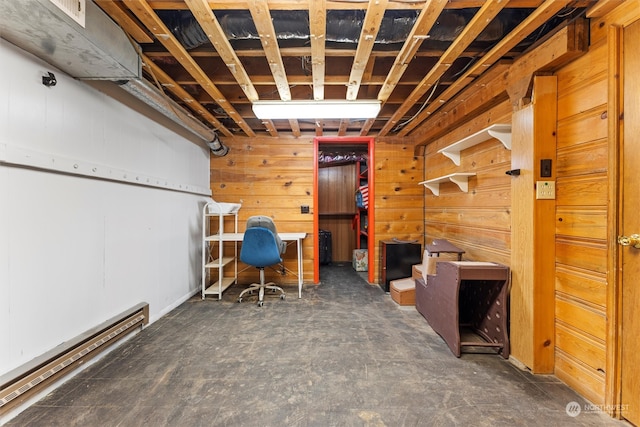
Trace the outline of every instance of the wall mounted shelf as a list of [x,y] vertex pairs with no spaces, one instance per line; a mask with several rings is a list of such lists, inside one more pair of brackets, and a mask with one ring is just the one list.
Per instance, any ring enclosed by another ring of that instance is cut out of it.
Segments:
[[475,173],[455,173],[447,175],[418,183],[423,185],[431,191],[435,196],[439,196],[439,189],[440,183],[447,182],[452,182],[456,184],[462,192],[468,192],[468,177],[477,175]]
[[458,166],[460,166],[460,152],[465,149],[474,146],[492,138],[496,138],[503,144],[506,149],[511,149],[511,124],[494,124],[461,140],[439,150],[438,152],[449,158]]

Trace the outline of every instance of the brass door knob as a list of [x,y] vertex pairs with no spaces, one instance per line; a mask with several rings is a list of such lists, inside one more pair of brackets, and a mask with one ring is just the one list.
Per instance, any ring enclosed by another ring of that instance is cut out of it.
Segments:
[[640,235],[638,234],[633,234],[629,236],[618,236],[618,244],[622,245],[623,246],[632,246],[638,249],[640,249]]

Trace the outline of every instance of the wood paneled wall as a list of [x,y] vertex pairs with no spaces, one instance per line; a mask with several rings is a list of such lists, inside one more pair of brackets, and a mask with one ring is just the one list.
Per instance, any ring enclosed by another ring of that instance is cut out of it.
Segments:
[[[225,139],[230,151],[226,157],[211,157],[211,186],[214,200],[226,202],[243,202],[239,214],[239,228],[244,231],[246,219],[251,215],[265,214],[273,217],[279,231],[286,232],[302,231],[309,234],[303,243],[304,267],[304,284],[313,283],[314,264],[313,253],[314,230],[312,214],[301,214],[300,205],[308,205],[313,210],[313,169],[313,138],[309,137],[295,139],[262,137]],[[386,138],[375,142],[375,165],[369,169],[375,176],[375,200],[370,200],[375,210],[375,230],[376,241],[394,238],[423,241],[423,187],[416,184],[423,179],[423,162],[421,157],[414,156],[414,145],[409,137],[400,142]],[[281,276],[267,269],[267,277],[282,283],[298,283],[294,275]],[[295,248],[290,248],[285,255],[285,265],[292,271],[296,271],[296,257]],[[240,283],[247,283],[255,279],[255,271],[248,270],[240,275]],[[377,281],[377,266],[373,265],[376,276]],[[377,241],[374,249],[377,257]]]
[[435,196],[429,189],[424,190],[425,198],[425,235],[427,242],[436,239],[446,239],[465,250],[464,259],[497,262],[510,266],[511,210],[511,177],[504,172],[511,170],[511,152],[494,138],[462,151],[460,166],[456,166],[451,160],[440,154],[438,150],[480,130],[490,124],[511,123],[511,105],[506,101],[486,113],[487,117],[500,117],[493,122],[480,121],[471,128],[462,128],[428,145],[425,152],[425,160],[426,180],[458,172],[473,172],[477,175],[470,178],[468,192],[464,193],[453,183],[440,183],[440,196]]
[[556,323],[555,374],[595,404],[604,404],[606,361],[607,250],[608,196],[608,155],[607,118],[608,50],[605,38],[591,45],[588,53],[558,72],[557,198],[556,203]]
[[[416,241],[424,245],[424,225],[423,221],[424,195],[424,187],[417,184],[424,180],[423,161],[422,157],[414,156],[414,145],[408,137],[404,142],[392,142],[384,139],[375,141],[375,163],[369,173],[375,173],[375,199],[374,203],[375,215],[375,260],[379,263],[379,241],[394,239]],[[375,272],[377,281],[379,272],[376,266]]]
[[[210,162],[212,195],[215,200],[225,202],[242,202],[242,207],[239,212],[239,230],[244,231],[247,218],[254,215],[267,215],[273,218],[279,232],[305,232],[309,235],[303,242],[303,251],[304,281],[309,284],[313,279],[313,215],[301,213],[300,205],[313,206],[313,140],[309,138],[291,139],[257,138],[236,138],[225,140],[230,149],[225,157],[212,157]],[[291,274],[281,276],[270,269],[265,269],[266,279],[284,283],[297,283],[297,277]],[[297,259],[295,247],[289,247],[283,257],[286,267],[292,271],[297,271]],[[257,274],[255,269],[248,269],[239,276],[239,283],[247,283],[256,280]]]
[[[595,404],[605,404],[607,375],[607,349],[617,343],[607,342],[607,300],[609,247],[611,215],[610,187],[608,119],[609,51],[605,31],[594,24],[590,30],[598,37],[592,40],[588,53],[557,71],[558,97],[557,145],[555,171],[556,175],[555,236],[555,345],[554,372],[562,380]],[[429,179],[457,172],[476,172],[476,176],[470,179],[468,193],[464,193],[454,184],[441,184],[439,197],[425,189],[425,239],[445,238],[466,250],[465,259],[493,261],[511,265],[511,193],[510,178],[504,171],[511,169],[511,153],[496,140],[489,140],[462,152],[461,166],[457,166],[436,151],[493,123],[511,123],[510,104],[505,102],[467,122],[447,135],[427,145],[425,151],[425,178]]]

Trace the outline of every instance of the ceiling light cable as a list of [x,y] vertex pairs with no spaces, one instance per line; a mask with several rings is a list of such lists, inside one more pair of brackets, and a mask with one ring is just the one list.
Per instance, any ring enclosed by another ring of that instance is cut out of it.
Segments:
[[397,132],[399,131],[405,126],[415,119],[424,109],[430,101],[433,96],[438,85],[439,85],[440,79],[438,79],[434,84],[432,89],[431,92],[427,98],[423,103],[418,111],[411,117],[404,122],[398,124],[393,130],[393,132]]

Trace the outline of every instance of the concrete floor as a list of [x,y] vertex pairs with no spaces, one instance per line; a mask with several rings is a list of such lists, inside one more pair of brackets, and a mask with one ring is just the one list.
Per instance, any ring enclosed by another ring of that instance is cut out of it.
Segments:
[[[269,298],[261,309],[251,300],[234,302],[242,287],[231,287],[222,301],[193,298],[153,324],[8,423],[12,426],[374,426],[627,426],[585,406],[586,402],[553,376],[532,376],[495,354],[466,353],[457,359],[414,307],[399,307],[379,287],[368,284],[348,264],[321,268],[321,286],[306,285],[301,299],[297,299],[297,287],[287,287],[287,300]],[[583,409],[576,417],[568,416],[566,407],[574,401]]]

